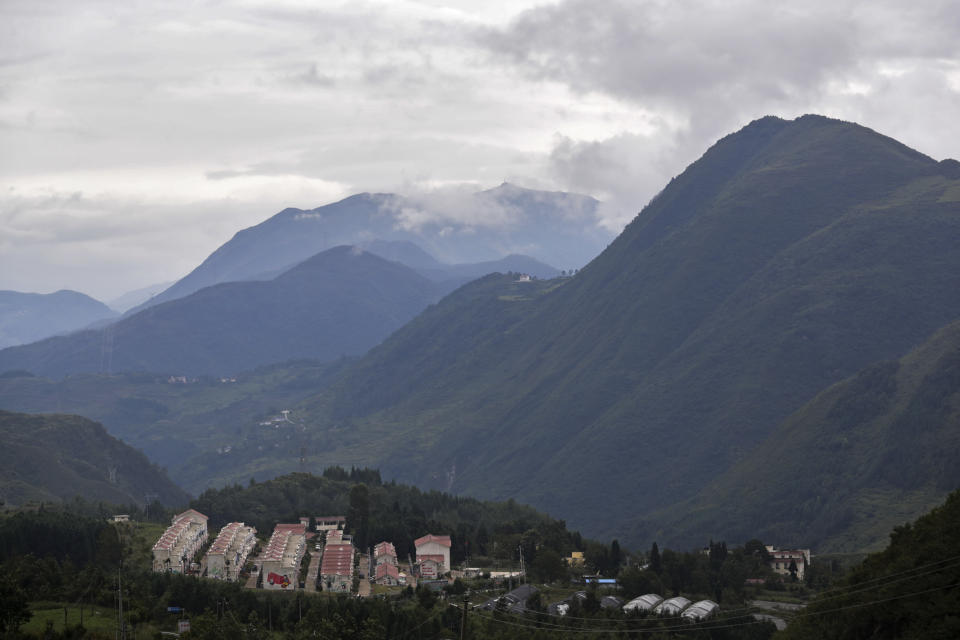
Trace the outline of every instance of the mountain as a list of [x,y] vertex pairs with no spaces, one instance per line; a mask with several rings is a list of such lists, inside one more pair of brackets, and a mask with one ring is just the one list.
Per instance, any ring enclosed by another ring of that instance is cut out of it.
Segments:
[[[613,236],[598,225],[598,201],[583,195],[529,190],[505,183],[498,188],[441,201],[429,199],[413,199],[391,194],[360,194],[311,210],[288,208],[255,226],[242,230],[186,276],[136,309],[182,297],[208,286],[229,281],[269,279],[320,251],[339,245],[369,245],[373,254],[380,250],[397,251],[397,246],[387,250],[389,243],[412,243],[447,264],[456,264],[493,261],[510,254],[523,254],[562,268],[579,267],[598,254]],[[425,265],[423,256],[415,256],[412,262],[397,260],[415,268]],[[398,254],[380,254],[389,259],[412,257],[409,249]]]
[[520,273],[543,279],[555,278],[560,275],[561,271],[530,256],[511,254],[496,260],[471,263],[447,264],[439,261],[412,242],[401,242],[376,241],[359,245],[364,249],[386,259],[407,265],[426,277],[437,282],[457,282],[458,286],[491,273]]
[[[768,116],[721,140],[665,188],[602,254],[571,279],[539,283],[530,291],[506,276],[484,278],[459,290],[411,322],[344,372],[342,379],[301,406],[314,439],[308,450],[312,461],[374,464],[398,479],[493,499],[514,497],[559,515],[589,534],[646,546],[655,533],[665,545],[680,539],[680,530],[635,527],[638,519],[698,494],[765,440],[781,422],[825,388],[874,363],[898,358],[960,315],[960,255],[953,240],[960,235],[960,174],[954,161],[938,162],[868,128],[815,115],[788,121]],[[279,450],[260,456],[261,468],[275,472],[293,452]]]
[[173,284],[172,282],[164,282],[151,285],[127,292],[118,297],[108,301],[108,306],[120,313],[123,313],[134,307],[142,304],[155,295],[163,291]]
[[[240,468],[231,449],[239,443],[252,443],[253,447],[272,448],[288,443],[292,424],[283,420],[283,431],[275,421],[281,410],[291,408],[302,399],[327,385],[349,360],[344,359],[329,364],[300,360],[261,367],[223,379],[206,377],[190,379],[147,373],[79,374],[56,380],[31,375],[24,372],[9,372],[0,376],[0,406],[7,410],[26,413],[68,413],[82,415],[102,424],[110,434],[146,453],[153,462],[167,468],[185,488],[198,493],[213,484],[219,485],[211,475],[205,476],[195,470],[224,464],[236,472]],[[202,481],[188,488],[184,475],[189,469],[193,478],[202,477]],[[299,421],[296,412],[291,420]],[[247,478],[257,472],[254,467]]]
[[946,493],[960,486],[960,320],[952,322],[901,359],[875,363],[817,395],[777,427],[765,441],[690,501],[677,504],[649,518],[683,533],[687,541],[722,532],[737,539],[754,536],[788,545],[808,544],[824,551],[854,551],[884,547],[887,531],[938,504]]
[[69,415],[31,415],[0,411],[0,491],[6,505],[19,505],[29,501],[65,501],[78,495],[90,501],[103,501],[114,504],[146,504],[148,496],[167,505],[184,504],[190,497],[173,483],[164,472],[152,465],[144,455],[109,435],[101,425],[81,417]]
[[185,375],[227,375],[265,364],[299,358],[333,360],[345,355],[361,355],[440,296],[438,286],[408,268],[351,247],[338,247],[316,255],[270,281],[236,282],[205,288],[185,298],[154,306],[98,331],[88,331],[0,351],[0,370],[19,369],[54,378],[81,372],[148,371]]
[[78,292],[67,290],[62,290],[49,294],[24,293],[13,291],[0,291],[0,348],[33,342],[51,336],[82,329],[97,321],[115,318],[118,314],[95,299]]
[[890,534],[889,545],[881,552],[870,555],[841,582],[819,596],[791,622],[785,633],[776,635],[787,639],[826,638],[863,638],[913,640],[957,637],[960,627],[956,613],[960,608],[960,569],[955,552],[960,541],[960,491],[953,491],[943,504],[913,522],[896,526]]

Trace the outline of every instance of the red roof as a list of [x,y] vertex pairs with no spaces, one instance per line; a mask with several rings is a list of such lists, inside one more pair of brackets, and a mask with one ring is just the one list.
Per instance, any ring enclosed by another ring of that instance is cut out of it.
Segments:
[[353,563],[353,546],[349,544],[329,544],[324,547],[320,572],[323,575],[335,575],[348,576],[352,575]]
[[432,534],[428,534],[415,540],[415,547],[419,548],[419,547],[429,543],[436,543],[442,546],[451,547],[452,545],[450,536],[436,536]]
[[419,563],[427,561],[431,561],[443,566],[444,560],[444,556],[436,554],[428,554],[426,555],[418,555],[417,559]]
[[380,579],[386,576],[389,576],[399,580],[399,570],[397,566],[390,564],[382,564],[377,566],[376,571],[376,579]]
[[199,516],[205,520],[208,520],[208,517],[201,513],[191,508],[175,516],[174,519],[175,520],[187,515],[192,514]]

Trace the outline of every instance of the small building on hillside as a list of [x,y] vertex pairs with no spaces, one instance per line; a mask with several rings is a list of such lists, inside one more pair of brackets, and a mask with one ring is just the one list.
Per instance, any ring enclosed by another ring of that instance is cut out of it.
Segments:
[[256,545],[256,531],[253,527],[247,526],[241,522],[233,522],[224,526],[206,554],[204,562],[208,577],[232,581],[237,581],[249,554]]
[[298,583],[300,565],[306,549],[306,526],[300,522],[296,524],[277,524],[274,530],[270,540],[261,555],[262,565],[262,585],[263,589],[280,590],[296,590]]
[[387,586],[395,586],[400,584],[400,574],[399,569],[395,564],[383,563],[376,566],[376,573],[374,581],[377,584]]
[[396,554],[395,546],[390,542],[383,541],[379,543],[375,546],[373,552],[374,564],[377,568],[382,564],[390,564],[394,566],[398,566],[397,552]]
[[422,555],[418,554],[417,561],[417,566],[420,577],[427,580],[435,579],[443,575],[443,566],[444,558],[440,555]]
[[316,531],[320,532],[338,529],[343,529],[345,526],[346,520],[345,516],[315,516],[315,527]]
[[153,561],[152,568],[154,572],[164,572],[185,573],[190,569],[190,565],[194,555],[201,549],[208,539],[207,525],[208,517],[192,509],[172,517],[172,523],[161,536],[152,548]]
[[321,586],[323,590],[337,592],[350,592],[352,588],[354,565],[354,549],[352,544],[348,542],[328,542],[323,549],[320,572]]
[[436,536],[432,534],[428,534],[414,541],[417,559],[419,565],[421,557],[434,556],[441,556],[442,560],[439,575],[451,570],[450,559],[450,552],[452,545],[450,536]]
[[797,580],[803,580],[807,568],[811,563],[811,553],[809,549],[778,549],[773,546],[767,545],[766,549],[769,555],[769,566],[775,573],[785,576],[790,576],[795,569]]

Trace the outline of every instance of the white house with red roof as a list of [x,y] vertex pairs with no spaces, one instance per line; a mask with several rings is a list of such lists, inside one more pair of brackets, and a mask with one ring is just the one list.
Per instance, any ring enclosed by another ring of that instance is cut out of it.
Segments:
[[260,556],[262,563],[263,589],[282,590],[292,591],[296,589],[298,585],[299,572],[301,562],[306,549],[306,526],[302,523],[295,524],[276,524],[270,540]]
[[394,545],[390,542],[379,542],[374,548],[373,553],[375,567],[385,563],[397,566],[398,564],[397,554]]
[[253,527],[247,526],[241,522],[232,522],[223,527],[204,558],[207,577],[234,581],[239,578],[239,574],[250,552],[256,544],[256,531]]
[[450,551],[452,544],[450,536],[437,536],[432,534],[428,534],[415,540],[416,555],[418,564],[421,564],[421,559],[427,557],[432,557],[435,561],[438,555],[440,559],[439,575],[450,571]]
[[208,517],[192,509],[172,517],[172,523],[161,536],[152,548],[153,561],[152,566],[153,571],[160,572],[168,571],[178,573],[185,573],[189,568],[194,555],[201,549],[208,539],[207,525]]
[[400,575],[399,568],[395,565],[387,563],[377,564],[374,582],[377,584],[387,586],[395,586],[400,584]]
[[352,588],[354,561],[354,546],[348,542],[328,542],[324,547],[321,561],[320,576],[323,590],[338,592],[349,592]]

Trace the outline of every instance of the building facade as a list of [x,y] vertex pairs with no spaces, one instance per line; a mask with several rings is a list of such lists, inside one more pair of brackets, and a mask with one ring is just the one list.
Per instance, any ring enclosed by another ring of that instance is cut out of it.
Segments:
[[249,554],[256,545],[256,530],[239,522],[233,522],[222,528],[218,536],[207,553],[204,561],[207,577],[233,581],[237,580]]
[[441,556],[442,560],[440,574],[450,571],[451,567],[450,562],[450,550],[452,545],[450,536],[437,536],[432,534],[428,534],[415,540],[416,555],[419,564],[421,557],[427,556]]
[[298,586],[298,582],[300,565],[306,549],[306,526],[300,522],[296,524],[280,524],[276,525],[268,545],[261,555],[262,565],[262,585],[263,589],[280,590],[295,590]]
[[791,564],[795,566],[797,580],[803,580],[805,575],[806,569],[811,563],[811,553],[809,549],[778,549],[772,546],[765,546],[770,557],[769,564],[770,568],[776,573],[780,575],[787,576],[791,576]]
[[173,517],[172,523],[161,536],[152,548],[153,561],[152,566],[153,571],[161,572],[188,573],[191,563],[194,556],[208,540],[207,523],[208,517],[192,509],[190,509]]
[[338,592],[350,592],[352,588],[354,565],[354,549],[352,543],[339,541],[327,542],[324,547],[320,571],[321,586],[323,590]]

